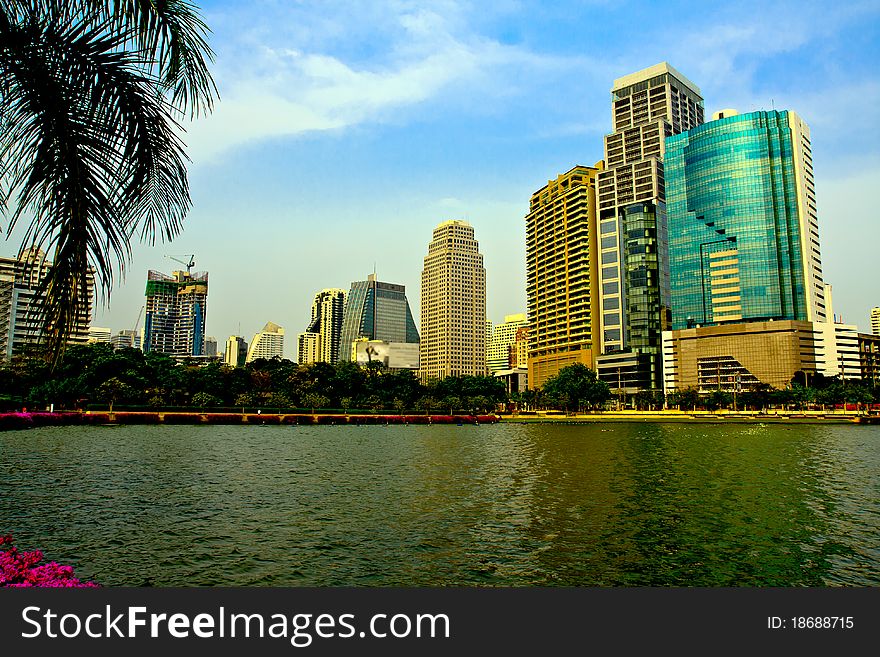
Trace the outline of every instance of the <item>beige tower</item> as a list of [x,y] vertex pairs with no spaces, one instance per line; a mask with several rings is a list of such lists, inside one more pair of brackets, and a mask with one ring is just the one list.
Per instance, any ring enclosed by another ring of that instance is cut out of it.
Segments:
[[329,288],[320,291],[316,294],[312,307],[310,323],[305,333],[300,335],[298,348],[301,364],[305,362],[324,362],[334,364],[339,361],[340,353],[340,346],[346,295],[346,290],[335,288]]
[[880,335],[880,307],[874,307],[871,311],[870,317],[871,325],[871,330],[874,335]]
[[598,262],[596,196],[596,179],[602,167],[601,161],[594,167],[576,166],[533,194],[530,201],[530,211],[526,218],[526,236],[527,294],[529,317],[528,353],[529,387],[538,388],[565,366],[580,363],[593,368],[599,341],[598,326]]
[[453,375],[486,375],[486,318],[485,269],[473,228],[467,221],[451,220],[442,223],[436,227],[424,261],[421,284],[421,321],[420,374],[423,380],[434,378],[440,379]]

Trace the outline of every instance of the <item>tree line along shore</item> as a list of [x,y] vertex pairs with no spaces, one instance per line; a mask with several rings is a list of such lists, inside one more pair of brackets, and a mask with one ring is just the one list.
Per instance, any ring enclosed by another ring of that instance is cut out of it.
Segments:
[[114,351],[108,344],[71,345],[53,371],[39,352],[17,356],[0,365],[0,412],[34,410],[148,413],[165,414],[197,414],[201,422],[208,415],[248,416],[290,416],[333,416],[378,415],[384,417],[417,416],[486,416],[497,413],[528,419],[531,413],[561,413],[592,413],[611,418],[613,411],[641,411],[647,414],[670,410],[693,414],[725,412],[777,415],[834,413],[834,409],[848,408],[854,413],[876,412],[880,399],[880,386],[813,375],[808,379],[797,376],[785,390],[766,387],[735,394],[718,389],[703,395],[691,388],[663,396],[662,392],[643,391],[633,395],[620,395],[599,379],[594,371],[580,364],[566,367],[540,387],[509,395],[502,380],[489,376],[453,376],[424,383],[411,370],[387,371],[376,364],[366,368],[350,362],[298,364],[282,359],[259,359],[237,369],[218,363],[201,364],[178,362],[165,355],[127,348]]

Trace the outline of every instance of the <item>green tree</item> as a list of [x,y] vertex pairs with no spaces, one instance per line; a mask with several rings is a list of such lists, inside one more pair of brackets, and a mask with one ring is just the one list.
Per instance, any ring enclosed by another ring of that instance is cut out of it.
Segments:
[[91,267],[104,292],[110,294],[117,265],[122,273],[131,256],[131,237],[172,239],[179,231],[190,204],[183,143],[177,134],[179,117],[210,111],[216,90],[207,68],[214,55],[205,41],[208,30],[191,4],[184,0],[70,0],[64,1],[0,0],[0,210],[8,219],[6,230],[8,234],[25,215],[31,217],[22,245],[53,248],[52,266],[39,284],[48,358],[56,366],[81,311],[87,306]]
[[134,390],[127,384],[114,377],[109,379],[101,384],[97,391],[98,397],[102,400],[108,402],[110,412],[113,413],[113,407],[115,402],[129,399],[133,396]]
[[732,404],[732,396],[730,393],[720,390],[713,390],[705,397],[704,402],[706,409],[712,411],[722,408],[729,408]]
[[209,393],[203,392],[198,392],[192,396],[191,401],[192,406],[200,408],[220,406],[222,403],[221,399]]
[[700,402],[700,398],[698,390],[693,387],[689,387],[682,390],[671,393],[669,397],[669,404],[683,410],[695,410]]
[[330,403],[330,399],[326,396],[314,393],[309,393],[304,396],[303,401],[306,407],[310,408],[313,415],[317,408],[327,408]]
[[580,362],[561,369],[557,374],[546,381],[542,387],[545,394],[567,408],[569,404],[579,410],[585,407],[595,408],[609,399],[611,395],[608,385],[603,381],[599,380],[596,372]]

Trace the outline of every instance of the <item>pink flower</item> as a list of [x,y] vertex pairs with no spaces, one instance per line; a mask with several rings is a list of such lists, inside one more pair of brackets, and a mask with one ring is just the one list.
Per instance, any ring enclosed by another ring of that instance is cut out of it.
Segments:
[[53,561],[42,564],[43,554],[39,550],[20,552],[12,545],[12,535],[0,536],[0,544],[9,546],[8,550],[0,551],[0,587],[11,587],[15,588],[34,587],[97,588],[97,584],[90,582],[83,582],[74,576],[74,569],[68,565],[61,565]]

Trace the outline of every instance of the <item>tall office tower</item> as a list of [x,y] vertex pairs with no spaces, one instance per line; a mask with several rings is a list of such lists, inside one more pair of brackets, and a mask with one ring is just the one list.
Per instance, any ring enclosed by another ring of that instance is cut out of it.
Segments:
[[[526,217],[526,260],[529,327],[528,378],[530,387],[537,388],[569,364],[582,363],[592,368],[599,344],[598,295],[598,263],[596,196],[596,179],[602,167],[601,161],[595,167],[575,166],[531,195],[529,213]],[[527,363],[521,362],[518,367],[525,367]]]
[[218,345],[217,341],[215,337],[208,336],[205,340],[205,349],[204,356],[214,357],[218,355]]
[[306,334],[313,333],[319,336],[317,343],[317,359],[305,362],[325,362],[334,364],[340,360],[340,350],[346,295],[345,290],[332,288],[322,290],[316,294],[312,307],[311,318]]
[[278,325],[272,322],[268,322],[261,331],[254,336],[247,354],[246,362],[251,362],[260,358],[266,359],[279,358],[283,358],[284,336],[284,329]]
[[366,281],[353,281],[346,300],[343,320],[339,360],[352,360],[352,344],[359,339],[380,340],[395,343],[419,343],[419,336],[405,292],[405,286],[377,281],[375,274],[369,274]]
[[194,275],[187,271],[173,271],[171,276],[151,270],[148,274],[143,335],[143,351],[147,353],[155,351],[175,357],[204,356],[205,338],[206,302],[208,290],[208,274],[202,271]]
[[[43,337],[43,324],[39,310],[43,296],[38,292],[39,284],[52,265],[43,251],[33,248],[25,251],[17,258],[0,258],[0,359],[7,359],[22,352],[26,346],[39,344]],[[80,308],[67,340],[67,344],[84,344],[88,341],[94,288],[94,278],[91,272],[88,277],[87,304]]]
[[306,332],[298,336],[298,362],[300,365],[318,362],[320,354],[320,334],[316,333]]
[[509,369],[510,353],[510,347],[515,343],[517,332],[521,329],[528,326],[528,320],[525,313],[506,315],[503,323],[494,326],[487,350],[487,357],[488,369],[490,374],[500,370]]
[[421,319],[420,374],[423,380],[458,375],[486,375],[486,274],[478,243],[475,239],[473,227],[467,221],[451,220],[440,223],[434,230],[421,276]]
[[824,323],[826,314],[808,126],[792,111],[759,111],[740,115],[731,109],[715,114],[718,118],[666,140],[666,174],[673,329],[733,322],[789,319]]
[[662,385],[661,360],[661,332],[669,327],[670,321],[664,157],[666,139],[703,123],[703,101],[698,88],[666,62],[614,80],[612,91],[613,133],[605,136],[605,170],[597,175],[597,195],[601,264],[599,273],[601,300],[601,338],[602,356],[597,359],[600,377],[613,387],[632,392],[641,389],[659,389]]
[[874,307],[871,311],[870,317],[871,327],[871,332],[875,335],[880,335],[880,307]]
[[248,350],[248,345],[244,338],[237,336],[230,336],[226,343],[224,358],[224,364],[230,367],[240,367],[245,364]]
[[138,333],[134,330],[123,330],[111,337],[111,344],[115,350],[126,348],[140,348],[140,342]]

